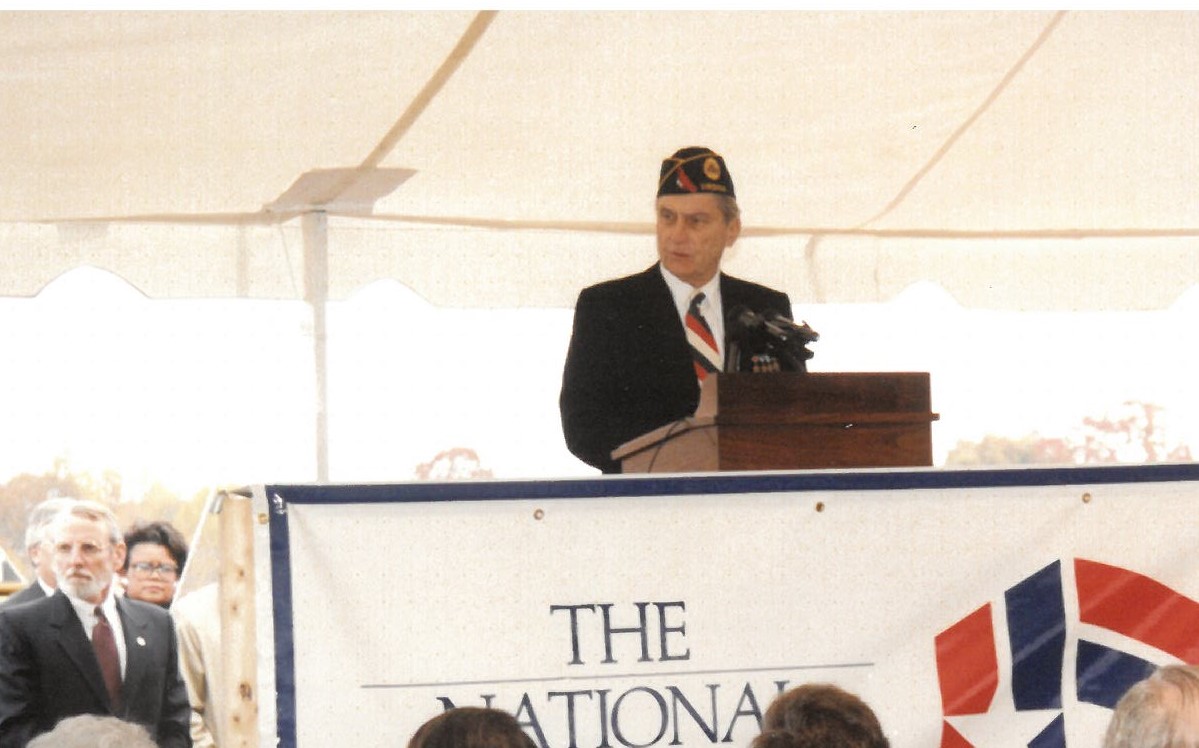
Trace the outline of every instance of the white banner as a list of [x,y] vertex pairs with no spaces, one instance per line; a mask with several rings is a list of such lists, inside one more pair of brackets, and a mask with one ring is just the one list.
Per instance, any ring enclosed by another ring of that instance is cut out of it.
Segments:
[[420,724],[449,705],[489,705],[512,711],[543,748],[747,745],[759,731],[759,717],[779,690],[805,682],[834,682],[862,696],[877,712],[894,748],[980,746],[1098,746],[1116,697],[1154,665],[1199,659],[1199,523],[1195,522],[1198,465],[1132,468],[1007,471],[893,471],[622,479],[536,483],[420,484],[389,486],[265,487],[270,503],[281,746],[401,747]]

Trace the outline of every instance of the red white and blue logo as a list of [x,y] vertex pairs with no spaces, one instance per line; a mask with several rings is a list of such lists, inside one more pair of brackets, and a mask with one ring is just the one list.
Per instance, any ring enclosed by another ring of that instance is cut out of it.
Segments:
[[1063,574],[1063,563],[1057,560],[1006,590],[1002,599],[984,605],[936,635],[936,659],[943,714],[940,748],[976,748],[1025,745],[1029,748],[1067,748],[1070,736],[1083,734],[1071,728],[1071,719],[1088,720],[1102,727],[1110,715],[1110,710],[1129,687],[1162,665],[1174,662],[1199,663],[1199,603],[1151,578],[1119,567],[1076,558]]

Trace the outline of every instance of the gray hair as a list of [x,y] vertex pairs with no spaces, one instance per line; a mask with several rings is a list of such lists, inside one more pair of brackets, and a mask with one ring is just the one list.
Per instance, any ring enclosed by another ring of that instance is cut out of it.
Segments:
[[730,223],[740,217],[740,211],[739,206],[735,198],[729,195],[716,195],[720,209],[725,219],[726,223]]
[[52,522],[52,526],[64,521],[70,517],[78,517],[97,522],[106,523],[108,539],[114,546],[123,543],[123,535],[115,513],[107,506],[99,502],[91,500],[73,500],[70,504],[59,511]]
[[1199,748],[1199,667],[1186,665],[1169,665],[1159,669],[1146,679],[1132,686],[1117,703],[1103,743],[1104,748]]
[[59,722],[54,729],[35,738],[27,744],[27,748],[157,748],[156,744],[146,729],[140,725],[122,720],[116,717],[85,714],[66,718]]
[[56,497],[44,500],[33,507],[28,516],[24,541],[26,550],[30,550],[45,540],[45,531],[60,511],[64,509],[77,500],[65,497]]
[[717,200],[717,206],[727,224],[741,217],[741,212],[739,206],[735,197],[725,194],[701,193],[710,195]]

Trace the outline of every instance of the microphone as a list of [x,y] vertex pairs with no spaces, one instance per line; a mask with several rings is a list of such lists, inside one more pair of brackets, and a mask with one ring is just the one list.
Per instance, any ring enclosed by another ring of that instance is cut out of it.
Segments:
[[744,305],[739,305],[729,312],[726,323],[727,335],[732,338],[741,338],[748,332],[760,330],[765,322],[764,318]]
[[764,326],[772,335],[781,340],[789,341],[793,339],[802,340],[802,345],[819,340],[819,334],[815,331],[805,322],[801,325],[775,311],[768,311],[764,317],[763,322]]
[[742,304],[729,311],[726,328],[730,351],[727,367],[729,371],[745,370],[743,352],[748,354],[751,361],[756,356],[765,355],[775,357],[788,371],[806,372],[806,360],[812,358],[814,354],[806,349],[806,345],[819,339],[819,335],[807,323],[799,324],[776,311],[770,310],[760,315]]

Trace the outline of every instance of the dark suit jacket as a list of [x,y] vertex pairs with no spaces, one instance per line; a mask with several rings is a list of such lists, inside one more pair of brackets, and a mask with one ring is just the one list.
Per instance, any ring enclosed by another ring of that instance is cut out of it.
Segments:
[[45,599],[46,596],[40,584],[35,580],[32,584],[11,595],[3,601],[0,601],[0,607],[20,604]]
[[[576,304],[572,336],[565,363],[560,400],[561,419],[567,447],[580,459],[606,473],[619,473],[620,465],[609,456],[612,450],[625,442],[651,430],[693,414],[698,404],[699,390],[681,319],[657,264],[642,273],[594,285],[581,291]],[[720,278],[722,305],[725,313],[743,304],[759,314],[772,310],[791,318],[791,305],[787,294],[723,274]]]
[[[67,597],[61,592],[37,602],[0,609],[0,747],[23,748],[30,739],[53,728],[60,719],[78,714],[113,715],[99,666],[87,635]],[[185,687],[178,669],[178,648],[172,621],[164,610],[146,603],[119,598],[117,602],[127,653],[123,693],[124,709],[116,716],[144,725],[163,748],[190,748],[191,742],[189,731],[190,709]]]

